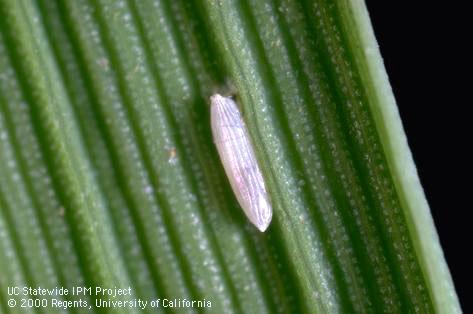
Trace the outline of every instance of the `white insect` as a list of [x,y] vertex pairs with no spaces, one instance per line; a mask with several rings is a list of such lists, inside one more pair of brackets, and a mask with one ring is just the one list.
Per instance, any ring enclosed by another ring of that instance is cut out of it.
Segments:
[[216,94],[210,97],[211,103],[211,124],[214,141],[228,178],[239,203],[249,220],[262,232],[266,230],[270,223],[272,218],[272,208],[266,190],[262,175],[253,150],[245,124],[242,118],[237,105],[233,99]]

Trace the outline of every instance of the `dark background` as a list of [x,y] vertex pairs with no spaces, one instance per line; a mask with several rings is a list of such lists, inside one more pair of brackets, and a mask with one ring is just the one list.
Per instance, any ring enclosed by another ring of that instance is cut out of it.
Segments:
[[471,106],[471,98],[467,98],[466,92],[473,89],[470,78],[470,86],[465,88],[460,87],[466,82],[462,79],[462,73],[468,73],[463,60],[471,59],[471,55],[463,58],[462,42],[471,41],[472,34],[463,38],[459,32],[471,29],[471,25],[461,25],[463,20],[459,14],[449,12],[447,5],[433,4],[431,2],[411,3],[416,2],[367,0],[366,2],[376,36],[390,80],[410,146],[435,222],[440,239],[464,312],[468,313],[471,307],[467,299],[467,264],[471,265],[470,260],[472,241],[465,223],[470,219],[466,216],[471,206],[466,200],[468,193],[465,188],[472,185],[466,173],[466,167],[471,160],[466,158],[465,147],[471,147],[471,138],[466,128],[473,123],[466,120],[470,114],[465,109]]

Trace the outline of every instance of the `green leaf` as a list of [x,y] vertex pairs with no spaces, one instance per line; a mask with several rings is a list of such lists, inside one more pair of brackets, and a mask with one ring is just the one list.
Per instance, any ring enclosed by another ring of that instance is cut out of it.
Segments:
[[[100,306],[104,300],[147,301],[145,312],[280,313],[461,313],[459,304],[407,143],[365,6],[362,0],[270,0],[141,1],[136,0],[20,1],[0,0],[0,253],[0,313],[112,311]],[[236,95],[261,165],[274,209],[273,221],[266,233],[260,233],[246,219],[231,190],[211,138],[208,99],[215,92]],[[11,295],[11,287],[69,288],[68,295]],[[112,296],[96,291],[96,287],[130,289],[131,295]],[[126,313],[142,312],[135,302],[114,310]],[[73,293],[73,287],[93,287],[82,294]],[[20,307],[23,298],[37,302],[27,308]],[[47,300],[46,308],[36,307],[41,300]],[[166,307],[168,300],[175,300],[175,307]]]

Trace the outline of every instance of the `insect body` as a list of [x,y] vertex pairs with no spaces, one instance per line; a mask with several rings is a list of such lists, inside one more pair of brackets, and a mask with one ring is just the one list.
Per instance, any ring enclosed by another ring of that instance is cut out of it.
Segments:
[[218,152],[228,178],[239,203],[249,220],[262,232],[266,230],[272,218],[272,208],[270,204],[261,172],[256,159],[248,134],[237,105],[233,99],[216,94],[211,97],[211,124],[214,141],[217,147]]

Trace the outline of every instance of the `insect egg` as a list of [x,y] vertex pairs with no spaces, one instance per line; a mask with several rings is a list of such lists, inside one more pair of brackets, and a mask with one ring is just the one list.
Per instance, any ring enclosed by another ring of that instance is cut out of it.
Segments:
[[211,125],[213,137],[221,160],[233,191],[240,205],[248,218],[260,231],[264,232],[270,224],[272,217],[272,209],[266,189],[262,174],[260,169],[245,125],[236,102],[231,98],[216,94],[210,97],[211,103]]

